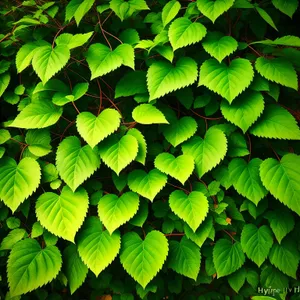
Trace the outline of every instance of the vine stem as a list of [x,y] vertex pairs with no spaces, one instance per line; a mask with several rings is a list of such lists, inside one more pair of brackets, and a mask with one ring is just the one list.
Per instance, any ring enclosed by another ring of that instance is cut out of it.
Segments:
[[247,136],[249,144],[249,153],[248,162],[249,162],[251,158],[252,148],[251,140],[249,135],[247,132]]
[[236,241],[232,235],[227,231],[225,229],[221,230],[224,231],[232,240],[232,244],[234,240],[235,241]]
[[187,193],[187,194],[191,193],[189,191],[185,189],[178,186],[174,185],[170,183],[167,183],[167,184],[172,186],[178,189],[180,189]]
[[190,111],[199,117],[206,120],[220,120],[224,118],[222,117],[214,117],[216,118],[206,117],[201,115],[195,112],[194,110],[190,109]]
[[262,55],[256,50],[252,47],[253,46],[248,45],[249,48],[259,56],[261,57]]
[[98,115],[99,115],[101,110],[102,104],[102,91],[100,83],[98,79],[96,79],[97,85],[98,85],[99,93],[99,100],[100,100],[99,104],[99,108],[97,114]]
[[170,234],[165,234],[166,237],[175,236],[183,236],[186,234],[182,233],[172,233]]

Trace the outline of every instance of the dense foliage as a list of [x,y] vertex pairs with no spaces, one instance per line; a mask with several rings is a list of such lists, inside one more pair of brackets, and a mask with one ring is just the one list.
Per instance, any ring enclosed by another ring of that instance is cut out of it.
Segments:
[[300,118],[297,74],[300,70],[300,49],[298,0],[170,0],[91,0],[51,1],[43,0],[11,1],[3,0],[0,9],[0,94],[1,98],[0,165],[0,299],[205,299],[300,299],[299,259],[300,193],[300,132],[297,122]]

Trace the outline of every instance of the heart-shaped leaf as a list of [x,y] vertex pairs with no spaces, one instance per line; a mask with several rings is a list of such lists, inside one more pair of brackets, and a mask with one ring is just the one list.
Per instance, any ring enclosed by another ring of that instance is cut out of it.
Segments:
[[[249,86],[254,76],[254,72],[251,64],[249,60],[241,58],[233,59],[228,67],[224,62],[220,63],[217,60],[213,59],[206,60],[202,65],[200,69],[200,73],[199,86],[203,85],[214,92],[220,95],[224,98],[230,103],[242,92]],[[220,84],[221,81],[224,84]]]
[[99,153],[101,158],[107,166],[108,166],[119,175],[120,172],[135,159],[138,153],[138,144],[137,140],[134,136],[130,135],[125,135],[120,139],[116,136],[112,136],[108,138],[99,145]]
[[192,156],[186,155],[181,155],[176,158],[171,154],[169,153],[160,153],[156,158],[154,162],[156,168],[162,172],[173,177],[178,180],[183,184],[185,183],[192,173],[194,169],[194,160]]
[[102,111],[96,118],[92,113],[88,112],[83,112],[78,114],[76,122],[78,132],[87,143],[93,148],[104,139],[118,129],[120,125],[120,120],[121,116],[120,116],[119,112],[114,109],[107,108]]
[[137,122],[141,124],[167,124],[169,123],[166,119],[162,112],[154,106],[150,104],[141,104],[133,109],[132,114],[133,119]]
[[194,135],[197,130],[197,123],[194,118],[186,116],[178,120],[174,120],[170,125],[166,126],[164,126],[163,133],[167,141],[169,142],[175,147],[187,140]]
[[24,200],[28,198],[37,188],[40,182],[41,172],[39,164],[35,160],[31,158],[24,158],[17,164],[15,160],[11,158],[2,158],[0,164],[0,199],[14,212]]
[[156,169],[152,169],[148,174],[145,171],[141,170],[135,170],[128,174],[128,185],[131,190],[152,201],[155,197],[166,184],[167,182],[167,176]]
[[225,134],[220,130],[216,128],[210,128],[206,133],[204,139],[198,136],[193,137],[191,140],[182,145],[183,154],[190,155],[194,158],[195,163],[196,171],[199,177],[201,177],[207,172],[213,168],[224,158],[227,151],[227,140]]
[[99,202],[98,207],[98,214],[100,219],[104,225],[111,234],[118,228],[123,224],[130,220],[136,213],[138,209],[139,205],[139,197],[136,193],[132,192],[126,192],[119,197],[113,194],[108,194],[102,197]]
[[197,6],[201,13],[207,17],[214,23],[217,18],[230,8],[234,4],[234,0],[197,0]]
[[171,210],[189,225],[191,229],[195,232],[199,226],[204,220],[208,212],[208,201],[204,194],[200,192],[196,191],[192,192],[187,196],[182,190],[176,190],[170,194],[169,201],[170,206]]
[[126,233],[122,238],[122,245],[120,255],[120,260],[124,268],[144,289],[147,285],[154,277],[162,267],[167,257],[168,253],[168,242],[165,236],[161,232],[154,230],[147,234],[147,235],[143,241],[136,232],[132,232]]
[[190,85],[196,81],[198,74],[197,66],[196,62],[192,59],[188,57],[183,57],[178,60],[175,67],[169,62],[162,61],[154,62],[149,68],[147,74],[147,83],[148,89],[150,96],[149,100],[157,99],[171,92]]
[[89,204],[87,192],[82,188],[78,188],[77,192],[72,192],[68,186],[65,186],[62,190],[60,195],[50,192],[46,192],[39,197],[36,204],[36,215],[42,226],[52,233],[69,241],[74,242],[75,234],[81,226],[87,213]]
[[236,40],[233,37],[229,36],[224,36],[222,33],[218,32],[209,32],[202,43],[202,45],[205,51],[215,58],[221,63],[221,62],[225,57],[230,55],[231,54],[238,48],[238,44]]

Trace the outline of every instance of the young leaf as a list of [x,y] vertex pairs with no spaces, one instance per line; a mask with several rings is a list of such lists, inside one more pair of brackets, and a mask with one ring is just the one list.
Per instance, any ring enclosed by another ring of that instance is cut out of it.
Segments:
[[190,85],[196,81],[198,74],[197,66],[196,62],[192,59],[188,57],[183,57],[178,60],[175,66],[168,62],[160,61],[154,62],[149,68],[147,74],[147,84],[150,95],[149,100],[157,99],[171,92]]
[[129,173],[128,178],[128,185],[131,190],[152,201],[155,197],[167,183],[167,176],[156,169],[152,169],[148,174],[145,171],[141,170],[135,170]]
[[268,226],[264,225],[258,228],[252,224],[246,224],[243,228],[241,235],[241,245],[248,258],[253,261],[260,267],[266,259],[273,244],[273,238],[272,233]]
[[147,91],[146,72],[142,71],[131,71],[127,73],[118,81],[118,82],[115,89],[115,98],[131,96],[138,94],[146,93]]
[[72,244],[71,244],[64,250],[63,254],[64,268],[70,289],[71,295],[82,285],[85,280],[86,276],[87,276],[88,270],[87,266],[83,263],[78,253],[78,251],[76,245]]
[[204,194],[198,191],[194,191],[187,195],[181,190],[176,190],[170,194],[169,201],[170,206],[171,210],[189,225],[194,232],[196,231],[199,226],[204,220],[208,212],[208,201]]
[[195,134],[197,130],[198,125],[194,118],[187,116],[184,117],[178,120],[172,121],[172,122],[169,126],[165,126],[163,130],[163,133],[167,141],[171,143],[173,145],[172,146],[176,147],[183,142],[187,140]]
[[280,209],[273,211],[269,211],[266,216],[266,217],[270,223],[270,226],[279,244],[280,244],[282,240],[288,233],[292,231],[295,225],[295,221],[292,213],[288,210],[285,210]]
[[110,3],[110,7],[121,20],[122,21],[130,17],[137,11],[145,10],[149,10],[149,8],[147,5],[146,1],[142,0],[131,0],[127,1],[123,0],[111,0]]
[[36,289],[44,285],[53,280],[61,269],[62,261],[60,252],[56,246],[48,246],[42,249],[36,240],[28,238],[17,243],[13,248],[8,258],[7,271],[11,297],[21,295]]
[[144,240],[139,237],[137,233],[133,232],[129,232],[122,236],[122,246],[120,254],[120,260],[124,268],[128,273],[131,276],[145,289],[148,283],[154,278],[157,273],[162,267],[167,257],[168,253],[168,242],[165,236],[159,231],[154,230],[147,234]]
[[81,148],[80,140],[76,136],[71,136],[66,138],[62,141],[58,147],[56,157],[56,166],[61,178],[66,182],[73,192],[89,177],[93,174],[100,165],[100,159],[96,151],[93,151],[91,147],[87,145]]
[[31,129],[48,127],[56,123],[59,119],[62,114],[63,109],[54,105],[51,101],[47,100],[42,101],[34,102],[28,105],[19,113],[15,119],[9,126],[12,127]]
[[109,166],[118,176],[120,172],[135,159],[138,153],[138,143],[136,138],[131,135],[125,135],[120,139],[116,136],[112,136],[103,141],[99,146],[99,153],[101,158],[107,166]]
[[21,240],[25,237],[27,237],[27,233],[26,230],[19,228],[11,231],[10,231],[8,235],[2,239],[0,246],[0,251],[3,250],[11,250],[15,244]]
[[298,89],[298,83],[297,74],[293,66],[289,61],[282,58],[267,59],[263,57],[258,57],[255,63],[255,67],[258,72],[264,77],[269,80],[291,88],[297,91]]
[[74,242],[75,235],[81,226],[87,213],[89,204],[88,195],[86,191],[82,188],[78,188],[76,192],[72,192],[68,186],[65,186],[59,195],[51,192],[46,192],[39,197],[36,204],[36,212],[37,218],[43,227],[44,227],[50,232],[57,236],[69,241]]
[[257,120],[263,111],[264,107],[264,103],[262,94],[258,92],[252,91],[247,91],[236,98],[236,100],[231,104],[228,103],[228,101],[222,100],[221,105],[221,111],[224,117],[229,121],[242,129],[244,133],[248,130],[251,125]]
[[[268,40],[270,39],[260,41],[252,42],[251,44],[257,44],[274,45],[288,46],[295,47],[300,47],[300,38],[296,36],[288,35],[289,36],[285,36],[278,38],[277,38],[274,40]],[[292,50],[291,48],[290,50]]]
[[227,140],[225,134],[221,130],[214,128],[209,128],[203,140],[199,135],[194,137],[190,140],[182,145],[182,152],[186,155],[190,155],[194,158],[196,171],[199,177],[201,177],[217,165],[224,158],[227,151]]
[[[251,64],[249,60],[241,58],[238,58],[231,61],[230,65],[228,67],[224,62],[220,63],[214,59],[210,59],[205,61],[200,68],[200,73],[199,86],[203,85],[214,92],[220,95],[224,98],[230,103],[242,92],[249,86],[254,76],[254,72]],[[218,84],[223,81],[222,85]]]
[[229,240],[221,238],[215,243],[213,250],[213,259],[214,265],[216,269],[218,278],[231,274],[238,270],[245,262],[245,256],[241,246],[240,242],[233,242]]
[[266,106],[264,110],[262,115],[255,124],[251,127],[250,132],[252,134],[259,137],[279,139],[296,140],[300,140],[300,130],[294,117],[286,110],[280,106],[275,104],[271,104]]
[[120,119],[121,117],[118,111],[114,109],[108,108],[102,111],[97,117],[89,112],[83,112],[78,115],[76,121],[77,130],[84,140],[93,148],[108,136],[117,130],[120,125]]
[[263,9],[257,6],[255,7],[258,13],[266,23],[267,23],[276,30],[278,31],[278,30],[270,15]]
[[272,0],[273,5],[279,10],[283,13],[287,15],[291,18],[296,11],[298,6],[298,0]]
[[74,17],[78,27],[80,22],[84,16],[91,8],[95,1],[96,0],[71,0],[68,4],[66,8],[66,13],[65,17],[66,21],[69,21]]
[[296,274],[298,267],[300,258],[300,254],[297,245],[293,240],[286,239],[280,244],[275,243],[272,248],[269,254],[269,258],[271,263],[281,271],[289,276],[293,277],[295,279],[297,278]]
[[135,128],[131,128],[127,133],[127,135],[131,135],[136,138],[136,139],[138,143],[138,153],[135,159],[135,161],[137,161],[144,165],[146,161],[147,147],[146,141],[144,136],[139,130]]
[[91,71],[91,80],[104,75],[113,71],[123,65],[127,66],[134,69],[134,51],[131,45],[127,44],[123,44],[119,45],[116,49],[112,50],[108,47],[99,43],[97,43],[90,46],[86,54],[86,59],[88,63],[89,67]]
[[63,46],[57,46],[53,49],[51,45],[46,45],[48,46],[43,46],[36,49],[32,60],[32,64],[33,68],[41,80],[43,84],[46,84],[49,80],[51,78],[66,65],[70,57],[70,51],[67,47]]
[[207,32],[206,28],[200,23],[190,21],[187,17],[181,17],[173,21],[169,28],[168,34],[170,42],[174,51],[177,49],[185,47],[189,45],[194,44],[202,40],[205,36]]
[[202,43],[202,45],[205,51],[215,58],[221,63],[223,59],[231,54],[235,51],[236,51],[238,47],[238,43],[237,42],[233,37],[229,36],[224,36],[222,33],[218,32],[209,32]]
[[214,23],[217,18],[225,12],[234,4],[234,0],[214,0],[216,1],[210,0],[197,0],[197,6],[200,12],[208,18]]
[[115,231],[111,236],[108,231],[104,231],[103,226],[98,217],[88,217],[85,222],[76,239],[77,240],[78,252],[81,258],[85,265],[97,276],[115,259],[119,252],[121,240],[119,231]]
[[108,194],[102,197],[99,202],[98,207],[98,214],[100,219],[111,235],[119,227],[124,224],[128,221],[137,213],[139,205],[139,197],[136,193],[132,192],[126,192],[119,197],[113,194]]
[[157,169],[166,174],[171,176],[176,179],[180,181],[183,185],[190,176],[192,173],[194,169],[194,160],[192,156],[186,155],[181,155],[175,158],[172,154],[168,153],[160,153],[155,159],[154,164]]
[[200,270],[201,256],[199,247],[191,241],[184,237],[183,237],[180,242],[176,241],[170,241],[169,244],[168,267],[172,269],[176,272],[185,276],[193,279],[196,281],[198,274]]
[[228,277],[228,282],[229,284],[236,293],[238,293],[240,289],[241,289],[244,284],[246,280],[246,277],[247,273],[245,268],[244,267],[240,268],[240,269],[229,276]]
[[38,188],[40,182],[41,172],[39,164],[35,160],[31,158],[24,158],[17,164],[15,160],[11,158],[7,157],[2,159],[1,158],[0,167],[0,198],[14,213],[19,206],[26,199]]
[[1,74],[0,77],[0,97],[1,97],[7,88],[10,82],[11,77],[10,76],[7,72],[6,74]]
[[29,151],[33,154],[39,157],[44,156],[51,152],[51,148],[50,141],[51,143],[51,138],[49,130],[45,129],[38,129],[34,130],[28,130],[25,138],[25,142],[27,143]]
[[260,166],[260,176],[263,184],[270,192],[274,197],[294,211],[300,216],[300,204],[299,200],[300,190],[300,173],[299,168],[300,160],[300,156],[293,154],[289,153],[289,154],[284,155],[280,161],[270,158],[266,159]]
[[166,27],[166,25],[172,21],[176,16],[179,13],[181,6],[180,2],[176,1],[178,0],[171,0],[163,7],[162,12],[162,18],[163,26]]
[[74,48],[79,47],[86,43],[90,38],[92,36],[93,32],[88,32],[90,33],[81,34],[77,34],[73,35],[68,33],[65,33],[60,35],[56,38],[55,42],[57,46],[63,46],[69,48],[70,50]]
[[154,106],[150,104],[140,104],[140,105],[134,108],[132,112],[132,117],[137,123],[144,124],[169,124],[162,112]]
[[260,200],[264,198],[267,193],[267,191],[262,184],[259,174],[259,171],[262,160],[258,158],[252,159],[247,165],[246,161],[240,158],[234,158],[230,163],[228,167],[230,173],[230,177],[234,187],[238,193],[250,200],[257,206]]

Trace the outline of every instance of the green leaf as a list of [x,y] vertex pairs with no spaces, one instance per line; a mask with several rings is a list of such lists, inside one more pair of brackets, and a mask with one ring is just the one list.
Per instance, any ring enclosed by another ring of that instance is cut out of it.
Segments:
[[26,230],[18,228],[11,231],[10,231],[8,235],[2,239],[0,246],[0,251],[3,250],[11,250],[15,244],[25,237],[27,236]]
[[1,60],[0,63],[0,74],[2,74],[6,72],[10,67],[10,62],[5,60]]
[[162,12],[162,22],[164,27],[172,21],[176,16],[179,13],[181,6],[180,2],[176,1],[178,0],[173,0],[171,1],[170,1],[163,7]]
[[[242,92],[249,86],[254,76],[254,72],[251,64],[249,60],[241,58],[233,59],[228,67],[224,62],[220,63],[214,59],[210,59],[205,61],[200,68],[200,75],[199,86],[203,85],[214,92],[220,95],[224,98],[230,103]],[[220,85],[220,81],[222,84]]]
[[167,176],[156,169],[154,169],[147,173],[142,170],[135,170],[129,173],[128,178],[128,185],[131,190],[152,201],[155,197],[167,183]]
[[15,217],[8,217],[10,218],[6,219],[6,224],[9,229],[15,229],[20,227],[21,223],[20,219],[19,219]]
[[51,138],[49,130],[45,129],[38,129],[34,130],[28,130],[25,138],[25,142],[27,143],[29,151],[33,154],[39,157],[44,156],[51,152],[51,148],[50,141],[51,143]]
[[132,192],[126,192],[119,197],[113,194],[108,194],[102,197],[99,202],[98,207],[98,214],[100,219],[111,235],[119,227],[124,224],[128,221],[137,213],[139,205],[139,197],[136,193]]
[[46,284],[51,281],[57,276],[62,264],[61,254],[57,247],[53,246],[48,246],[42,249],[37,241],[33,239],[26,239],[19,242],[13,247],[8,259],[7,270],[10,293],[13,296],[21,295],[36,289]]
[[200,225],[196,231],[194,232],[185,222],[184,227],[184,231],[186,235],[186,237],[193,241],[196,244],[200,247],[202,247],[202,246],[205,241],[209,236],[211,231],[213,228],[213,218],[208,216]]
[[134,108],[132,112],[132,117],[137,123],[144,124],[169,124],[162,112],[154,106],[150,104],[140,104],[140,105]]
[[104,231],[103,226],[98,217],[88,217],[85,222],[77,237],[76,237],[79,255],[86,266],[97,276],[115,259],[119,252],[121,240],[119,231],[116,231],[110,235],[108,231]]
[[206,28],[200,23],[190,21],[187,17],[181,17],[173,21],[169,28],[168,34],[170,42],[174,51],[177,49],[185,47],[189,45],[194,44],[201,41],[205,36],[207,32]]
[[124,268],[128,273],[131,276],[145,289],[147,285],[155,276],[162,267],[167,257],[168,253],[168,242],[165,236],[161,232],[154,230],[147,234],[144,240],[139,237],[137,233],[133,232],[126,233],[122,238],[122,246],[120,256],[120,260]]
[[149,8],[144,0],[131,0],[127,1],[123,0],[111,0],[110,3],[110,7],[122,21],[132,16],[135,12],[143,10],[149,10]]
[[132,28],[128,28],[126,29],[120,33],[119,37],[122,42],[125,43],[129,44],[133,46],[139,43],[140,39],[139,34],[137,30]]
[[136,138],[136,139],[138,143],[138,152],[136,158],[134,159],[144,165],[146,161],[147,147],[146,141],[144,136],[139,130],[135,128],[131,128],[127,133],[127,135],[131,135]]
[[199,226],[205,219],[209,209],[208,205],[208,201],[202,192],[194,191],[187,195],[181,190],[176,190],[170,194],[169,201],[170,206],[171,210],[189,225],[194,232],[196,231]]
[[258,13],[266,23],[267,23],[276,30],[278,31],[278,30],[270,15],[263,9],[257,6],[255,7]]
[[259,137],[279,139],[296,140],[300,140],[300,130],[295,119],[288,111],[281,107],[275,104],[271,104],[266,106],[264,110],[262,115],[255,124],[251,127],[250,132],[252,134]]
[[0,198],[14,213],[19,206],[26,199],[38,188],[40,182],[41,172],[39,164],[35,160],[31,158],[24,158],[17,164],[15,160],[11,158],[8,157],[1,159],[0,166]]
[[164,127],[163,131],[164,137],[165,135],[166,140],[172,144],[172,146],[176,147],[183,142],[187,140],[195,134],[197,130],[198,125],[194,118],[187,116],[186,116],[182,118],[181,119],[172,121],[170,125]]
[[300,216],[300,204],[299,200],[300,190],[300,173],[299,168],[300,160],[300,156],[290,153],[283,156],[280,162],[272,158],[268,158],[261,164],[260,169],[260,176],[263,184],[270,192],[274,197],[294,211]]
[[112,50],[108,47],[99,43],[97,43],[90,46],[86,54],[86,59],[88,63],[92,75],[91,80],[104,75],[113,71],[123,65],[127,66],[134,69],[134,50],[131,45],[127,44],[123,44],[119,45],[116,49]]
[[65,19],[67,21],[69,21],[74,17],[77,24],[78,27],[80,22],[86,13],[91,9],[93,4],[94,4],[95,0],[71,0],[68,4],[66,8],[66,12]]
[[87,267],[82,261],[78,253],[78,251],[76,245],[71,244],[73,245],[70,245],[64,250],[63,255],[64,266],[65,274],[68,280],[68,282],[70,289],[71,295],[82,285],[86,277],[88,272],[88,268]]
[[201,256],[199,247],[191,241],[184,237],[183,237],[180,242],[174,241],[170,241],[169,244],[168,267],[172,269],[176,272],[180,274],[193,279],[196,281],[198,274],[200,270]]
[[49,231],[57,236],[69,241],[74,242],[75,235],[81,226],[87,213],[89,204],[88,199],[88,194],[81,186],[76,192],[72,192],[68,186],[65,186],[62,190],[60,195],[50,192],[46,192],[39,197],[36,204],[36,212],[37,218],[43,227],[44,227]]
[[226,276],[233,273],[239,269],[243,265],[245,261],[245,256],[242,249],[240,242],[233,243],[232,241],[222,238],[217,241],[213,249],[213,259],[214,265],[216,269],[218,278]]
[[229,284],[236,293],[238,293],[240,289],[241,289],[245,282],[247,273],[244,267],[240,268],[240,269],[229,276],[228,277],[228,282]]
[[223,59],[231,54],[235,51],[236,51],[238,47],[238,43],[237,42],[233,37],[229,36],[224,36],[222,33],[218,32],[209,32],[202,43],[202,45],[205,51],[215,58],[221,63]]
[[31,236],[31,238],[35,238],[41,236],[43,234],[44,230],[40,223],[40,221],[39,223],[38,221],[34,223],[32,227]]
[[266,259],[273,244],[273,238],[272,233],[268,226],[264,225],[258,228],[252,224],[246,224],[243,228],[241,235],[241,245],[248,258],[253,261],[260,267]]
[[88,90],[89,86],[89,84],[87,83],[79,83],[75,85],[73,89],[72,93],[74,97],[74,100],[72,101],[75,101],[79,99],[85,95]]
[[270,39],[259,41],[253,42],[250,44],[257,44],[274,45],[288,46],[295,47],[300,47],[300,38],[296,36],[288,35],[276,39],[274,40],[268,40]]
[[192,84],[196,81],[198,74],[197,66],[196,62],[192,59],[188,57],[183,57],[178,60],[175,66],[168,62],[162,61],[154,62],[149,68],[147,74],[147,83],[150,96],[149,100],[157,99],[173,91],[183,88]]
[[0,129],[0,144],[3,144],[7,142],[11,137],[10,132],[8,130],[4,129]]
[[267,59],[263,57],[258,57],[255,63],[255,67],[258,72],[264,77],[269,80],[280,84],[284,86],[289,87],[297,91],[298,89],[298,83],[297,74],[291,63],[283,58],[279,58]]
[[227,140],[225,134],[221,130],[214,128],[209,128],[205,135],[204,139],[198,136],[193,137],[191,140],[182,145],[182,152],[186,155],[190,155],[194,158],[196,171],[199,177],[201,177],[206,173],[216,166],[224,158],[227,151]]
[[288,233],[292,231],[295,225],[295,221],[292,213],[288,210],[279,209],[274,211],[269,211],[266,216],[266,217],[270,223],[270,226],[279,244],[280,244],[282,240]]
[[234,4],[234,0],[214,0],[216,1],[210,0],[197,0],[197,6],[201,13],[211,20],[214,23],[216,19],[230,8]]
[[61,46],[68,47],[70,50],[74,48],[79,47],[83,45],[90,39],[93,34],[93,32],[88,32],[90,33],[81,34],[77,34],[73,35],[68,33],[65,33],[60,35],[56,38],[55,42],[57,46]]
[[252,91],[247,91],[241,95],[231,104],[228,103],[228,101],[222,100],[221,105],[221,111],[224,117],[229,121],[242,129],[243,132],[245,133],[249,128],[260,116],[264,109],[264,103],[262,94],[258,92]]
[[70,57],[70,52],[68,48],[64,46],[57,46],[53,49],[51,45],[48,45],[37,48],[32,59],[32,65],[34,70],[38,76],[41,80],[43,84],[46,84],[49,80],[51,78],[66,65]]
[[84,140],[93,148],[108,136],[114,132],[119,128],[120,124],[120,119],[121,117],[118,111],[114,109],[108,108],[102,111],[97,117],[89,112],[83,112],[78,115],[76,121],[77,130]]
[[279,244],[275,243],[272,248],[269,255],[270,262],[281,271],[289,276],[293,277],[295,280],[297,277],[296,273],[298,268],[300,258],[300,254],[298,250],[297,245],[293,240],[286,239],[284,240],[283,240],[281,244]]
[[1,97],[7,88],[10,82],[11,77],[10,76],[7,72],[6,74],[1,74],[0,77],[0,97]]
[[127,166],[135,159],[138,153],[138,143],[135,137],[131,135],[125,135],[120,139],[116,136],[112,136],[103,141],[99,146],[99,153],[101,158],[107,166],[111,168],[117,175]]
[[146,72],[142,71],[131,71],[127,73],[118,81],[118,82],[115,89],[115,98],[132,96],[138,94],[146,93],[147,91]]
[[133,218],[129,221],[129,223],[135,226],[142,227],[144,223],[147,219],[148,215],[148,204],[147,200],[141,198],[139,208],[137,212]]
[[283,13],[287,15],[291,18],[296,11],[298,7],[298,0],[272,0],[273,5],[279,10]]
[[[260,275],[260,281],[263,287],[269,287],[269,286],[284,290],[288,285],[289,283],[289,278],[280,271],[274,267],[270,265],[267,265],[262,271]],[[269,299],[265,299],[263,300],[267,300]]]
[[190,176],[192,173],[194,169],[194,160],[192,156],[186,155],[181,155],[175,158],[172,154],[168,153],[160,153],[155,159],[154,163],[155,167],[156,168],[160,171],[178,180],[184,185],[184,184]]
[[266,196],[267,192],[262,183],[260,177],[259,172],[262,161],[261,159],[257,158],[252,159],[247,165],[246,161],[240,158],[234,158],[230,163],[228,167],[230,173],[230,177],[234,187],[238,193],[250,200],[257,206],[260,200]]
[[80,140],[76,136],[71,136],[64,139],[59,145],[57,150],[56,159],[56,163],[57,169],[61,178],[66,182],[73,192],[88,178],[97,170],[100,165],[100,159],[96,151],[93,151],[91,147],[87,145],[81,148]]

